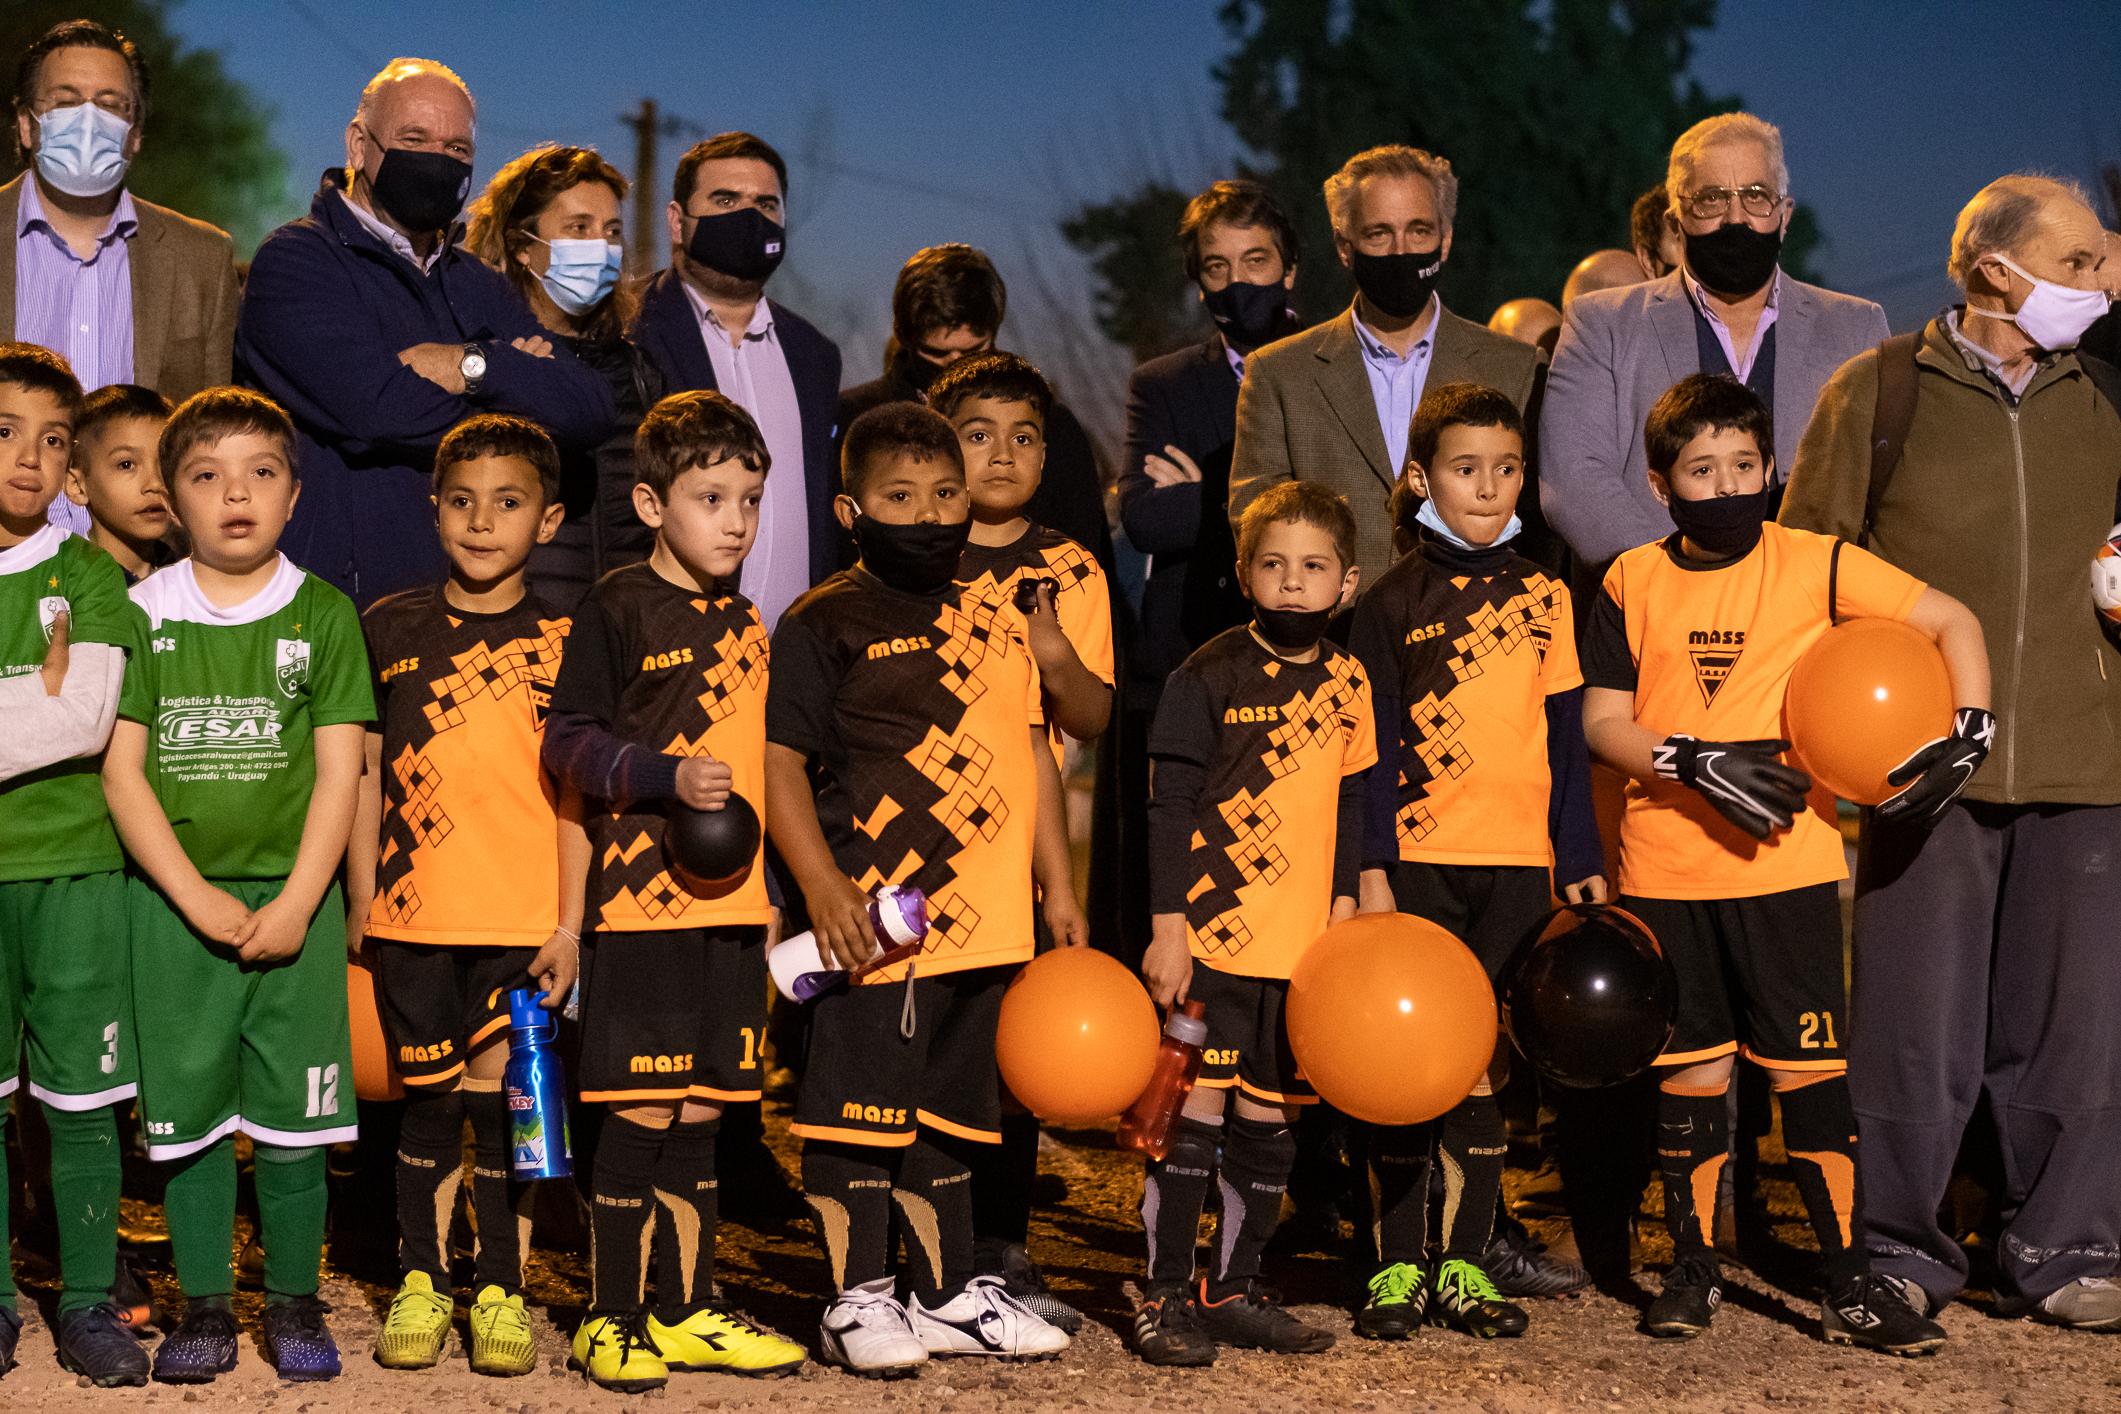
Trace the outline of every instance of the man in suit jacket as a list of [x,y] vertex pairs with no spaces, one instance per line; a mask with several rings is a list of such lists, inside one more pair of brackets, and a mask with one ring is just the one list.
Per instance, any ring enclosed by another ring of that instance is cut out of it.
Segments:
[[1539,351],[1448,312],[1433,289],[1450,252],[1458,182],[1447,160],[1416,148],[1386,145],[1357,154],[1323,184],[1338,253],[1359,291],[1349,309],[1330,321],[1261,349],[1249,359],[1239,400],[1229,508],[1234,518],[1269,485],[1295,477],[1318,482],[1346,496],[1356,514],[1361,583],[1372,583],[1393,561],[1386,503],[1402,469],[1409,425],[1425,385],[1464,380],[1497,388],[1531,418],[1545,358]]
[[1793,464],[1797,443],[1825,381],[1844,361],[1888,337],[1888,325],[1879,305],[1793,280],[1775,263],[1792,210],[1779,130],[1750,114],[1734,113],[1703,120],[1674,143],[1667,178],[1670,222],[1683,238],[1681,267],[1659,279],[1581,296],[1567,304],[1541,415],[1542,503],[1548,520],[1589,568],[1600,568],[1625,550],[1672,533],[1673,521],[1649,488],[1643,445],[1644,422],[1658,397],[1683,376],[1702,371],[1728,373],[1751,386],[1773,411],[1777,483]]
[[[140,147],[148,100],[138,52],[127,38],[94,21],[72,19],[44,33],[23,56],[24,89],[16,94],[15,140],[31,169],[0,188],[0,229],[14,235],[0,244],[0,338],[39,343],[65,356],[86,390],[117,382],[155,387],[174,402],[229,378],[238,300],[231,239],[223,230],[134,196],[124,185],[127,172]],[[85,532],[86,513],[61,496],[49,512],[54,522]]]
[[729,132],[697,142],[679,161],[668,218],[673,264],[647,283],[631,336],[662,374],[668,390],[718,390],[747,410],[759,425],[771,458],[755,544],[742,569],[741,586],[770,629],[793,600],[836,569],[840,532],[832,512],[834,435],[841,369],[839,348],[805,319],[763,296],[766,283],[781,261],[785,245],[786,164],[774,148],[750,133]]

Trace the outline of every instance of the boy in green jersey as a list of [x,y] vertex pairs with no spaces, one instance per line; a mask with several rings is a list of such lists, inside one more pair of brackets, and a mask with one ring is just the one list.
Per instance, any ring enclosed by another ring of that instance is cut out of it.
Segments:
[[[122,859],[98,781],[98,761],[110,736],[135,618],[119,567],[108,554],[46,521],[66,471],[81,389],[63,358],[34,344],[0,343],[0,1125],[26,1045],[28,1087],[49,1121],[54,1211],[66,1215],[59,1228],[62,1287],[55,1332],[61,1364],[99,1385],[139,1385],[148,1377],[147,1355],[111,1301],[121,1174],[114,1107],[135,1094]],[[0,1373],[12,1366],[19,1329],[7,1252],[5,1150],[0,1146]]]
[[154,1355],[157,1380],[204,1383],[235,1365],[238,1333],[229,1306],[236,1179],[233,1133],[253,1138],[266,1292],[262,1349],[283,1380],[329,1379],[340,1362],[316,1295],[325,1224],[325,1146],[355,1137],[342,906],[334,878],[351,830],[373,692],[357,612],[346,596],[294,566],[276,548],[298,493],[291,424],[279,406],[253,391],[215,387],[180,404],[163,431],[158,450],[176,517],[192,542],[191,556],[153,574],[131,593],[145,617],[103,772],[112,816],[137,869],[129,891],[133,988],[141,1061],[140,1111],[152,1158],[170,1165],[165,1209],[187,1313]]

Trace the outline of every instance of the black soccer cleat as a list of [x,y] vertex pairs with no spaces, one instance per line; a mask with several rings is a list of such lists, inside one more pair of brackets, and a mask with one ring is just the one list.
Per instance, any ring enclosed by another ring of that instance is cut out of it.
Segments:
[[15,1354],[19,1340],[22,1323],[19,1314],[10,1306],[0,1306],[0,1376],[4,1376],[16,1363]]
[[1393,1263],[1376,1272],[1367,1283],[1368,1298],[1354,1320],[1357,1333],[1368,1340],[1403,1340],[1416,1335],[1426,1320],[1431,1294],[1426,1275],[1420,1267],[1406,1263]]
[[1889,1280],[1867,1271],[1828,1293],[1821,1306],[1822,1334],[1828,1343],[1863,1347],[1894,1355],[1917,1356],[1933,1354],[1945,1344],[1948,1335],[1940,1326],[1914,1309]]
[[1514,1219],[1505,1219],[1498,1227],[1484,1254],[1480,1266],[1504,1298],[1533,1298],[1559,1296],[1577,1291],[1591,1284],[1592,1276],[1584,1267],[1552,1254],[1545,1244]]
[[998,1276],[1008,1294],[1042,1320],[1072,1337],[1080,1333],[1084,1323],[1082,1313],[1052,1293],[1041,1271],[1022,1243],[983,1244],[976,1254],[975,1269],[978,1274]]
[[159,1382],[183,1384],[206,1383],[235,1368],[238,1348],[238,1327],[225,1298],[200,1298],[190,1301],[181,1323],[161,1340],[152,1362],[152,1378]]
[[1202,1327],[1216,1343],[1283,1354],[1319,1354],[1331,1348],[1337,1339],[1330,1331],[1310,1326],[1293,1316],[1254,1281],[1216,1301],[1209,1298],[1207,1280],[1201,1280],[1197,1304]]
[[1721,1268],[1713,1255],[1691,1254],[1681,1257],[1665,1275],[1662,1292],[1650,1305],[1641,1328],[1651,1336],[1669,1339],[1692,1338],[1706,1331],[1722,1298]]
[[61,1315],[54,1335],[60,1365],[69,1372],[85,1377],[96,1387],[143,1386],[149,1381],[150,1358],[121,1310],[109,1301]]
[[1521,1336],[1530,1324],[1523,1309],[1505,1300],[1480,1266],[1462,1259],[1446,1259],[1440,1264],[1427,1314],[1431,1323],[1483,1339]]
[[263,1311],[261,1344],[264,1355],[281,1379],[295,1383],[335,1379],[341,1372],[341,1357],[324,1319],[327,1306],[312,1295],[267,1303]]
[[1168,1367],[1200,1367],[1213,1364],[1217,1355],[1216,1342],[1206,1333],[1191,1294],[1183,1288],[1174,1286],[1153,1287],[1140,1304],[1126,1333],[1127,1347],[1148,1365]]

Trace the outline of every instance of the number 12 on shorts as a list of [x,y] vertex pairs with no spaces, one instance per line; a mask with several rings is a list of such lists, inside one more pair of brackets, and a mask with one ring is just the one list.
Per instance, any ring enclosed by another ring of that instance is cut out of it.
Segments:
[[305,1114],[306,1118],[318,1118],[337,1114],[339,1110],[338,1095],[340,1066],[336,1063],[320,1066],[314,1066],[307,1068],[307,1098]]

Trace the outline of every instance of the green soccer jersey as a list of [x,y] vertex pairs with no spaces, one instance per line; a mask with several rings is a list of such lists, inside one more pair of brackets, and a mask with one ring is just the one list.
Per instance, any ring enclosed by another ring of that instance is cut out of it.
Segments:
[[[56,614],[68,613],[70,642],[131,646],[137,615],[127,599],[123,573],[104,551],[53,526],[0,553],[0,678],[38,671],[43,663]],[[102,793],[99,756],[69,760],[0,783],[0,882],[67,877],[118,869],[123,861]],[[10,730],[3,715],[0,730]]]
[[157,572],[131,591],[146,620],[120,702],[120,715],[149,728],[146,774],[187,855],[202,875],[211,880],[284,879],[295,862],[315,777],[314,728],[373,720],[374,708],[366,654],[356,609],[345,595],[282,558],[266,587],[232,609],[214,606],[200,590],[189,558]]

